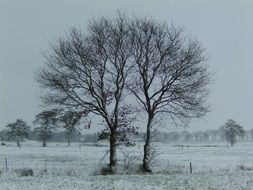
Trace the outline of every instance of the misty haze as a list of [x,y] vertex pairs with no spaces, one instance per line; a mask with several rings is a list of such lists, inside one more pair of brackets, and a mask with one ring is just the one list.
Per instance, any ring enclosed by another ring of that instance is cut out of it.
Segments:
[[187,189],[206,190],[215,189],[237,190],[253,189],[253,119],[250,105],[253,101],[252,76],[253,67],[252,62],[253,25],[251,24],[253,1],[219,0],[209,1],[195,0],[119,1],[114,0],[104,1],[58,0],[54,1],[10,0],[0,0],[0,147],[0,190],[42,190],[149,189]]

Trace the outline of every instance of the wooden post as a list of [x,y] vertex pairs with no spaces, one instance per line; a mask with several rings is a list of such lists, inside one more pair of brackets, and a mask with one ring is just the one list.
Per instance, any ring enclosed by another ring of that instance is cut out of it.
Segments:
[[192,165],[190,161],[190,174],[192,174]]
[[8,169],[8,165],[7,158],[5,158],[5,166],[6,172]]

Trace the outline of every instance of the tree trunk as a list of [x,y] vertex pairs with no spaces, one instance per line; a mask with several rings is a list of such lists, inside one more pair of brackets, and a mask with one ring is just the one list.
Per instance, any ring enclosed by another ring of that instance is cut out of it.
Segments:
[[109,166],[112,172],[117,163],[116,154],[116,131],[113,127],[113,129],[111,129],[110,137],[109,142],[110,140],[110,153],[109,160],[110,158]]
[[151,149],[151,124],[153,119],[153,115],[151,114],[149,114],[149,116],[147,125],[146,136],[144,148],[143,166],[143,170],[146,172],[147,172],[151,173],[152,171],[150,167],[150,163]]
[[72,145],[71,144],[71,133],[68,133],[68,137],[67,142],[68,140],[68,146]]
[[18,139],[17,141],[17,145],[20,149],[20,143]]
[[43,145],[41,146],[46,147],[46,137],[44,135],[43,141]]

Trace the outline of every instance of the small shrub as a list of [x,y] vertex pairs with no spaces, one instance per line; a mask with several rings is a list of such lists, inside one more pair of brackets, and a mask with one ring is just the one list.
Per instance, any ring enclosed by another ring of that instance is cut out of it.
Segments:
[[76,176],[77,174],[75,170],[71,169],[67,169],[65,172],[66,175],[69,176]]
[[100,171],[100,175],[112,175],[116,174],[116,169],[112,168],[111,168],[108,166],[104,167],[102,167]]
[[245,165],[239,165],[238,168],[239,170],[244,171],[253,171],[253,167],[243,166]]
[[133,151],[132,152],[124,151],[123,154],[123,166],[122,170],[123,174],[134,174],[141,173],[142,167],[142,155]]
[[33,176],[34,174],[33,170],[30,168],[22,168],[24,169],[19,169],[14,171],[20,176]]
[[96,175],[94,176],[99,175],[109,175],[120,174],[117,172],[117,168],[115,166],[112,170],[108,165],[102,164],[98,164],[95,168],[95,169],[92,173],[91,175]]

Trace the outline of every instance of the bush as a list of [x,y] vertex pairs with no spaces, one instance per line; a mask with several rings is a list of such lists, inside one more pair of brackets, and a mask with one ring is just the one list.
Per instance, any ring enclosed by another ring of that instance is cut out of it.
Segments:
[[22,168],[24,169],[19,169],[14,171],[20,176],[33,176],[34,174],[33,170],[30,168]]
[[242,165],[239,165],[238,168],[239,170],[244,171],[253,171],[253,167],[246,166]]

